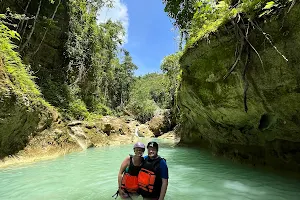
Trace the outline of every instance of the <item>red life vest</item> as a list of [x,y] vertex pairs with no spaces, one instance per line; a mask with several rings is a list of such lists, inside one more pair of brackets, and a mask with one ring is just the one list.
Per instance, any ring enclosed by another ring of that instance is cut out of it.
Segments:
[[138,184],[139,188],[150,193],[154,192],[153,191],[155,181],[156,177],[155,173],[152,171],[142,168],[139,174],[138,179]]
[[136,193],[139,187],[138,186],[138,178],[137,176],[133,176],[128,173],[125,173],[123,176],[122,180],[122,184],[121,189],[125,190],[130,193]]
[[138,193],[142,195],[144,197],[155,197],[159,196],[161,188],[162,181],[160,175],[159,166],[161,159],[165,159],[160,157],[159,157],[153,160],[148,158],[146,158],[138,175],[138,181],[139,189]]
[[141,166],[134,166],[132,160],[132,155],[130,155],[130,166],[129,164],[128,172],[125,172],[122,179],[122,184],[121,189],[122,189],[130,193],[136,193],[139,187],[138,184],[138,175],[141,168]]

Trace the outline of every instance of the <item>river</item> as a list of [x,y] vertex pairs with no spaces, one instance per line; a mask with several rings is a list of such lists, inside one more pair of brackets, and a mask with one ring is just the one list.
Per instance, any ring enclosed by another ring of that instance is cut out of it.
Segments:
[[[110,200],[117,189],[117,174],[121,163],[126,156],[132,152],[132,145],[125,145],[123,146],[110,146],[106,147],[89,149],[85,151],[73,153],[58,158],[53,160],[44,161],[24,166],[17,166],[0,170],[0,200],[38,200],[42,199],[61,200]],[[169,143],[161,141],[160,145],[159,154],[166,158],[169,169],[169,186],[165,200],[216,200],[220,199],[225,200],[241,200],[245,199],[254,200],[300,200],[300,180],[284,177],[268,172],[248,167],[212,156],[211,153],[198,149],[183,147],[175,147]]]

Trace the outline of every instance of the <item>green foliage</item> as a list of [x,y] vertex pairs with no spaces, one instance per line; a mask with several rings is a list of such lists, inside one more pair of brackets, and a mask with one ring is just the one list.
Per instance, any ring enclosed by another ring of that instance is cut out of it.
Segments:
[[86,107],[86,106],[83,101],[79,99],[75,99],[75,100],[70,102],[69,109],[69,111],[74,118],[77,119],[83,120],[84,119],[88,117],[89,113]]
[[176,99],[175,95],[178,88],[179,86],[181,73],[180,75],[180,65],[179,60],[184,52],[181,51],[174,54],[169,55],[165,57],[164,58],[162,63],[161,64],[161,68],[162,70],[166,75],[169,80],[169,84],[167,88],[170,93],[170,95],[169,95],[171,99],[169,101],[173,104],[169,106],[171,107],[174,106],[175,100]]
[[111,115],[113,114],[110,108],[105,105],[101,103],[99,103],[94,107],[96,107],[94,113],[98,114],[107,115]]
[[125,49],[124,51],[124,57],[122,63],[118,65],[115,65],[114,76],[113,89],[110,94],[111,96],[111,105],[116,108],[116,107],[120,107],[120,109],[122,109],[129,99],[129,93],[131,89],[132,85],[134,81],[134,75],[133,71],[137,69],[137,67],[132,61],[132,59],[129,53]]
[[137,99],[129,102],[128,108],[135,117],[136,119],[143,123],[150,120],[154,115],[155,110],[159,108],[158,107],[155,103],[154,100],[146,99]]
[[153,73],[144,76],[136,78],[135,82],[130,93],[129,103],[125,108],[137,117],[136,118],[142,122],[149,120],[153,115],[155,110],[160,108],[164,109],[169,107],[170,103],[170,98],[168,88],[169,84],[169,80],[162,74]]
[[189,41],[187,43],[187,47],[191,46],[194,43],[203,37],[205,37],[212,32],[215,32],[219,27],[220,26],[225,23],[232,17],[236,14],[237,14],[236,10],[231,10],[230,11],[229,6],[225,1],[221,1],[217,3],[219,4],[214,5],[206,3],[198,2],[195,5],[196,9],[196,13],[194,15],[192,23],[190,33],[191,31],[191,37]]
[[231,6],[232,1],[220,1],[216,4],[204,3],[200,1],[195,4],[196,11],[193,17],[190,33],[191,37],[187,44],[187,48],[193,45],[197,41],[204,37],[208,37],[210,33],[217,31],[219,27],[227,23],[231,20],[237,17],[241,18],[241,16],[250,21],[256,18],[265,17],[273,15],[275,16],[279,14],[280,8],[287,7],[290,1],[286,0],[268,1],[264,0],[245,0]]
[[[124,30],[120,22],[109,21],[100,24],[96,23],[97,13],[103,6],[112,6],[112,0],[74,0],[70,1],[52,0],[43,1],[39,0],[22,1],[12,0],[4,0],[0,7],[0,12],[6,12],[10,19],[1,21],[1,36],[6,33],[5,37],[1,37],[1,56],[5,58],[5,66],[11,75],[11,80],[16,82],[22,90],[30,93],[41,94],[33,81],[33,77],[28,74],[30,68],[23,65],[17,52],[9,50],[18,47],[12,43],[4,41],[9,38],[20,45],[19,49],[24,62],[29,65],[37,78],[35,79],[47,101],[56,106],[70,119],[87,119],[93,116],[112,114],[117,110],[121,111],[128,102],[129,93],[134,77],[133,71],[137,68],[133,63],[129,52],[120,48],[123,42]],[[5,30],[7,24],[17,31]],[[21,15],[12,14],[13,12],[24,13]],[[1,14],[0,18],[4,19],[5,15]],[[17,25],[11,24],[13,21]]]
[[180,29],[181,30],[186,32],[189,29],[191,20],[192,20],[195,11],[194,7],[194,3],[198,0],[163,0],[164,5],[165,3],[165,9],[163,10],[169,14],[167,15],[175,20],[174,25]]
[[95,4],[81,0],[70,1],[70,28],[69,37],[66,46],[69,63],[68,68],[68,82],[70,90],[73,99],[81,99],[85,104],[88,111],[106,115],[112,113],[111,109],[115,109],[120,106],[123,107],[128,100],[129,92],[133,77],[133,71],[137,68],[133,63],[128,51],[124,51],[125,56],[122,64],[118,57],[119,47],[123,42],[120,37],[124,34],[124,30],[119,22],[113,22],[109,20],[105,23],[97,25],[96,16],[99,4]]
[[7,71],[11,76],[10,81],[12,81],[12,86],[17,93],[22,94],[33,96],[39,96],[40,92],[33,80],[34,77],[30,75],[30,68],[25,66],[22,62],[18,53],[14,50],[17,46],[11,40],[19,40],[19,34],[16,32],[10,29],[4,24],[5,16],[1,14],[0,23],[0,59],[4,61],[4,66]]
[[180,0],[162,0],[165,4],[165,12],[167,12],[169,16],[175,20],[174,25],[182,31],[186,31],[185,35],[188,35],[188,40],[186,45],[186,49],[190,47],[197,41],[205,37],[208,37],[211,33],[215,32],[223,25],[227,23],[231,20],[242,15],[247,19],[251,20],[251,19],[264,17],[269,16],[277,16],[280,10],[290,5],[290,9],[293,5],[295,1],[287,0],[277,0],[273,1],[261,0],[246,0],[235,2],[237,1],[226,0],[222,1],[196,0],[192,1]]
[[172,117],[172,121],[175,122],[179,116],[178,117],[179,113],[177,107],[177,96],[180,83],[181,79],[181,72],[180,65],[179,61],[184,52],[180,51],[178,52],[164,57],[163,61],[160,66],[162,70],[165,74],[166,78],[169,80],[168,83],[167,89],[169,93],[169,106],[167,107],[171,108]]

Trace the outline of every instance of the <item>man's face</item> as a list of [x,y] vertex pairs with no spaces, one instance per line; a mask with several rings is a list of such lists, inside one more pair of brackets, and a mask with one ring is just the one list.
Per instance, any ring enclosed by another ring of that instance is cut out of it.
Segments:
[[154,157],[154,159],[157,155],[157,151],[156,148],[152,147],[148,147],[148,155],[150,158]]

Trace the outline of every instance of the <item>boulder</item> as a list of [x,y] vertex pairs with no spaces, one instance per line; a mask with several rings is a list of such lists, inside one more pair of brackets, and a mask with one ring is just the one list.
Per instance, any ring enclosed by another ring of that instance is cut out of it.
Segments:
[[167,132],[171,130],[172,128],[172,126],[170,117],[170,110],[165,110],[162,112],[157,112],[155,116],[147,123],[149,126],[149,128],[153,133],[156,136],[162,135],[162,134]]

